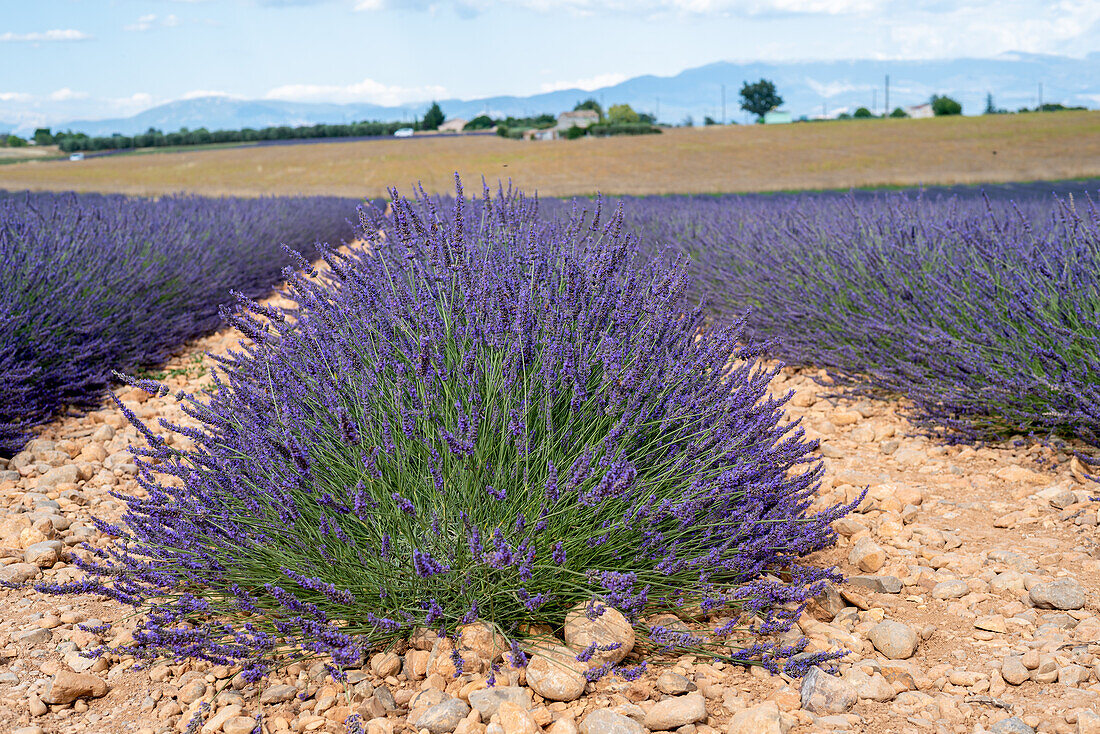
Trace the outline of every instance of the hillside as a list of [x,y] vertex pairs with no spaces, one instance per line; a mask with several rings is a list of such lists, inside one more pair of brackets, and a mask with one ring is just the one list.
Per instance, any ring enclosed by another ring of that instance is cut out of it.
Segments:
[[384,196],[388,185],[421,182],[430,191],[450,192],[456,170],[468,181],[503,179],[544,195],[706,193],[1071,179],[1100,176],[1100,112],[1066,112],[1041,114],[914,120],[854,120],[775,126],[745,126],[669,129],[662,135],[539,142],[512,141],[492,136],[458,136],[142,154],[114,155],[77,162],[61,161],[10,164],[0,168],[0,188],[105,191],[151,194],[181,191],[208,194],[266,194],[323,193],[353,196]]

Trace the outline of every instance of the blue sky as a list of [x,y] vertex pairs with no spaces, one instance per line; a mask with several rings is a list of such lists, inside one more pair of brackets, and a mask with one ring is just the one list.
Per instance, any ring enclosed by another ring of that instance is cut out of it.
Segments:
[[421,0],[0,0],[0,121],[20,123],[125,116],[166,101],[209,94],[288,100],[403,104],[426,99],[532,93],[567,87],[595,88],[644,73],[667,75],[712,61],[903,58],[991,57],[1008,50],[1081,56],[1100,49],[1100,2],[1094,0]]

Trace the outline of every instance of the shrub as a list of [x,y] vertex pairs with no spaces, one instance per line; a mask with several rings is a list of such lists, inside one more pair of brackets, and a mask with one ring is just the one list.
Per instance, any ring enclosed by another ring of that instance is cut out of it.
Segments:
[[490,116],[486,115],[480,115],[475,117],[465,124],[464,130],[486,130],[491,128],[496,124]]
[[900,107],[897,107],[891,112],[890,117],[893,118],[908,118],[909,114],[905,110]]
[[933,112],[935,116],[949,116],[962,114],[962,108],[960,103],[950,97],[937,95],[932,95],[931,102]]
[[577,139],[585,136],[587,133],[586,129],[575,125],[573,125],[564,131],[563,137],[569,140]]
[[[702,648],[726,657],[762,658],[770,666],[800,650],[764,642],[743,648],[745,630],[783,630],[830,573],[802,565],[798,558],[833,541],[830,524],[844,509],[807,514],[822,470],[800,428],[783,420],[783,399],[767,395],[774,370],[760,366],[737,326],[717,326],[685,301],[683,267],[638,260],[618,218],[540,219],[534,202],[514,194],[469,201],[460,194],[449,214],[430,201],[394,200],[391,221],[369,208],[361,214],[372,251],[346,258],[324,253],[334,275],[317,279],[288,273],[298,318],[250,303],[232,322],[257,345],[226,360],[218,389],[208,405],[183,397],[202,430],[174,429],[195,439],[196,450],[180,452],[141,425],[150,442],[139,461],[139,480],[149,496],[129,498],[125,544],[102,565],[80,564],[100,579],[41,590],[97,592],[152,609],[134,635],[134,654],[188,656],[244,665],[252,679],[279,662],[309,654],[331,655],[336,667],[358,665],[366,651],[424,627],[450,632],[478,617],[518,641],[526,623],[562,624],[567,609],[593,598],[622,610],[655,646]],[[648,614],[686,605],[722,613],[712,642],[642,624]],[[833,655],[805,654],[786,663],[793,673]]]
[[522,127],[510,127],[502,124],[497,126],[497,134],[508,139],[521,140],[524,138],[525,129]]
[[627,123],[622,124],[595,124],[588,127],[587,131],[589,135],[600,137],[604,136],[621,135],[632,135],[659,134],[662,132],[660,128],[654,125],[646,123]]
[[255,296],[266,293],[289,260],[282,250],[283,243],[298,246],[319,236],[337,241],[352,234],[348,219],[355,207],[354,200],[316,197],[308,198],[212,199],[172,195],[153,200],[116,196],[60,194],[0,194],[0,320],[0,371],[6,382],[0,393],[0,455],[18,452],[34,427],[48,421],[65,406],[83,409],[99,406],[114,369],[134,370],[159,363],[185,342],[220,327],[219,305],[231,300],[231,288]]
[[626,104],[617,104],[610,107],[607,114],[609,122],[613,124],[635,124],[641,121],[637,112],[632,109],[630,105]]
[[853,117],[859,119],[863,119],[872,118],[873,116],[872,112],[868,108],[864,107],[860,107],[854,112]]

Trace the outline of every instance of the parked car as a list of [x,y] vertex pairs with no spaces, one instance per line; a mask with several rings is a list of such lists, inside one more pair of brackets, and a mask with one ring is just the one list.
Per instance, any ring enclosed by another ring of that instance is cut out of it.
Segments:
[[415,134],[413,128],[407,127],[402,128],[398,129],[394,132],[394,137],[403,138],[411,137]]
[[85,157],[83,153],[72,153],[69,157],[69,161],[82,161]]

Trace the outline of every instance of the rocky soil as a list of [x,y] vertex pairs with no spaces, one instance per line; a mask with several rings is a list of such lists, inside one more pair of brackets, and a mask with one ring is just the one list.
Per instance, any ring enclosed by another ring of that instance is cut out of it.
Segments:
[[[812,649],[849,649],[838,678],[817,670],[800,680],[687,656],[655,663],[640,680],[586,682],[568,662],[571,652],[536,657],[526,670],[506,670],[492,690],[479,672],[499,650],[483,627],[465,629],[461,643],[469,672],[455,679],[448,642],[425,634],[406,648],[376,655],[341,688],[327,679],[320,664],[298,665],[259,686],[246,685],[229,668],[165,663],[143,670],[132,658],[113,656],[90,661],[79,651],[126,641],[132,622],[124,608],[94,597],[48,597],[27,589],[0,588],[0,733],[82,732],[148,734],[185,731],[195,712],[209,707],[201,733],[247,734],[262,715],[262,732],[340,732],[349,713],[359,711],[369,734],[576,734],[644,734],[663,730],[684,734],[778,734],[816,731],[1061,733],[1100,734],[1100,550],[1095,542],[1098,506],[1076,460],[1042,447],[946,447],[913,435],[893,404],[824,400],[811,375],[786,371],[776,388],[796,391],[790,410],[821,443],[828,469],[820,502],[851,500],[865,487],[871,488],[859,511],[837,522],[840,544],[813,560],[838,566],[850,580],[817,599],[790,634],[810,637]],[[65,581],[80,575],[69,563],[82,542],[107,544],[88,518],[116,519],[122,508],[108,491],[138,492],[128,446],[139,438],[113,406],[86,416],[59,420],[11,461],[0,460],[0,579]],[[205,351],[222,352],[236,344],[228,332],[196,343],[166,367],[172,388],[202,389]],[[566,627],[566,643],[582,646],[591,640],[633,643],[629,626],[610,613],[593,624],[579,616]],[[120,396],[141,418],[185,421],[171,397],[159,399],[125,388]],[[114,623],[104,637],[94,630],[103,622]]]

